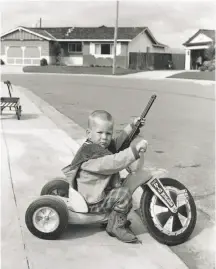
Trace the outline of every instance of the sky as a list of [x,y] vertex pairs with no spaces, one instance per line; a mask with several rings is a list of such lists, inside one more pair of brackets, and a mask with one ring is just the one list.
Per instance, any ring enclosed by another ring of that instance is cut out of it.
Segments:
[[[126,26],[130,27],[143,26],[147,26],[159,42],[167,45],[173,48],[183,48],[182,44],[190,38],[195,33],[200,29],[215,29],[216,21],[216,1],[208,0],[197,1],[193,0],[171,0],[167,1],[159,0],[143,0],[137,1],[119,0],[119,15],[118,24],[120,28]],[[22,1],[4,1],[0,0],[1,9],[1,32],[2,34],[18,26],[34,27],[38,23],[40,18],[42,18],[42,27],[48,27],[63,26],[84,27],[99,26],[103,25],[115,27],[116,11],[116,1],[112,0],[106,1],[99,0],[95,1],[56,1],[46,0],[32,1],[28,0]]]

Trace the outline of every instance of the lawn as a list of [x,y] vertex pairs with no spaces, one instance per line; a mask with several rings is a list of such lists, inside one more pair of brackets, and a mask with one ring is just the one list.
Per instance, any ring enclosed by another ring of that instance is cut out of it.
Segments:
[[[23,68],[24,73],[25,72],[34,73],[58,73],[77,74],[89,74],[108,75],[112,75],[112,67],[87,67],[79,66],[81,67],[69,66],[59,66],[49,65],[47,66],[27,66]],[[124,75],[139,72],[136,70],[120,68],[116,68],[116,75]]]
[[200,71],[201,72],[184,72],[173,75],[167,78],[175,78],[190,79],[203,80],[207,80],[214,81],[215,79],[215,72],[213,71],[209,72],[211,71],[204,72]]

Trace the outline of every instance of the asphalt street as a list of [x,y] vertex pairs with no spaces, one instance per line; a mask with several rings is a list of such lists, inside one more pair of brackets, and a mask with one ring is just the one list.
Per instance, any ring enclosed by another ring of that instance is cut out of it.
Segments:
[[[146,158],[148,163],[154,166],[164,168],[170,172],[169,176],[177,179],[185,184],[194,196],[198,210],[198,220],[194,235],[200,234],[206,228],[210,227],[212,222],[214,222],[214,199],[215,195],[214,190],[214,175],[215,163],[214,159],[215,139],[215,104],[214,100],[215,94],[213,85],[204,85],[192,82],[187,82],[175,81],[167,79],[163,80],[142,80],[118,78],[93,77],[58,75],[26,75],[6,74],[2,76],[2,80],[10,80],[12,84],[21,86],[28,89],[46,101],[60,112],[74,121],[84,128],[87,126],[87,118],[90,112],[96,109],[104,109],[110,112],[115,118],[117,132],[135,117],[140,115],[152,94],[157,94],[157,99],[147,117],[146,125],[141,132],[141,136],[148,140],[149,144],[148,152]],[[186,263],[190,265],[191,255],[196,255],[196,250],[190,250],[190,246],[184,245],[172,248],[181,258],[183,257]],[[188,268],[202,268],[198,266]]]

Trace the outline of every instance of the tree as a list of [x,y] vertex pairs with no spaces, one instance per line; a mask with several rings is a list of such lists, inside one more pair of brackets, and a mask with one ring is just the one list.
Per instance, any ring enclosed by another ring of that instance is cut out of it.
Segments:
[[214,59],[215,59],[215,42],[213,42],[206,50],[205,48],[204,55],[205,59],[209,60],[210,61]]
[[55,58],[55,63],[56,65],[60,65],[61,63],[61,54],[62,50],[61,49],[61,44],[60,46],[59,42],[55,41],[53,44],[53,48],[52,46],[53,51],[53,55]]

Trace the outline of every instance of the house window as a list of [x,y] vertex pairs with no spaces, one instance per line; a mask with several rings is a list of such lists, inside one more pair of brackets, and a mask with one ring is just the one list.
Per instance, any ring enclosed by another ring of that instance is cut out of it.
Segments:
[[77,43],[69,43],[68,46],[68,51],[71,52],[82,52],[82,46],[81,42]]
[[108,55],[112,55],[113,53],[113,44],[95,44],[95,54]]

